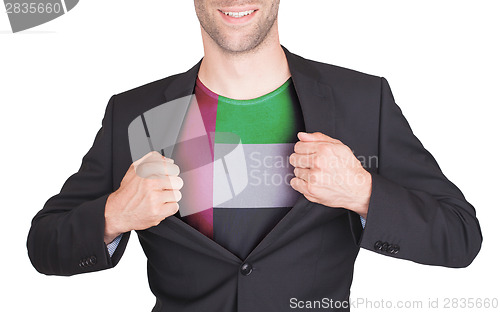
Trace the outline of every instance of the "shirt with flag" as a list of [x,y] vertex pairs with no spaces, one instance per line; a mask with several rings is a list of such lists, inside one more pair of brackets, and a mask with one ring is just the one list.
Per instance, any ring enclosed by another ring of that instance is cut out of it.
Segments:
[[[231,99],[217,94],[208,89],[197,76],[194,97],[186,113],[172,157],[180,169],[180,176],[184,182],[179,208],[181,219],[243,260],[288,212],[294,204],[300,194],[290,186],[290,181],[294,176],[289,160],[297,140],[297,132],[306,131],[298,98],[291,77],[277,89],[255,99],[241,100]],[[121,239],[121,235],[107,246],[111,256]],[[365,219],[361,218],[363,228]]]
[[[181,219],[242,259],[246,257],[292,207],[300,194],[289,185],[294,167],[289,164],[289,157],[297,140],[297,132],[305,130],[304,123],[299,103],[291,78],[276,89],[262,96],[247,100],[237,100],[218,95],[210,90],[197,77],[195,89],[196,105],[190,105],[178,138],[179,142],[197,142],[193,144],[178,144],[172,156],[175,162],[179,166],[184,185],[181,190],[182,198],[179,202]],[[195,163],[204,165],[196,167]],[[198,139],[204,136],[206,140]]]

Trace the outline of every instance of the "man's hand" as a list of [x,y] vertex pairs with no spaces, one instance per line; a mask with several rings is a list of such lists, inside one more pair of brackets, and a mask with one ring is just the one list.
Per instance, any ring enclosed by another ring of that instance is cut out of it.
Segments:
[[178,202],[181,198],[180,188],[184,185],[182,179],[178,176],[180,171],[178,166],[174,164],[172,159],[167,158],[155,151],[147,154],[140,159],[134,162],[129,168],[121,182],[119,189],[109,195],[105,209],[105,225],[104,240],[107,245],[120,234],[133,230],[143,230],[159,224],[163,219],[176,213],[179,208]]
[[342,207],[354,211],[366,219],[371,192],[371,174],[364,169],[349,147],[339,141],[319,132],[311,133],[298,132],[298,137],[300,141],[295,144],[294,151],[290,157],[290,164],[295,167],[294,171],[295,177],[291,179],[290,183],[293,188],[304,195],[310,201],[333,207]]

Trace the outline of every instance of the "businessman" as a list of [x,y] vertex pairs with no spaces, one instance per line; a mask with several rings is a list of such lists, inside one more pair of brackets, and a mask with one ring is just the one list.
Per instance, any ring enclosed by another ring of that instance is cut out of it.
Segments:
[[[107,105],[101,127],[78,172],[67,179],[60,192],[49,199],[33,220],[27,243],[29,257],[37,271],[50,275],[71,275],[112,268],[120,261],[132,230],[136,231],[148,261],[148,276],[151,289],[157,299],[154,311],[291,311],[302,305],[317,310],[347,311],[354,263],[360,247],[388,256],[424,264],[466,268],[480,251],[482,236],[474,207],[466,201],[460,190],[444,176],[435,160],[414,135],[394,100],[388,82],[383,78],[302,58],[280,45],[277,21],[279,0],[231,1],[194,0],[194,4],[201,28],[205,56],[187,72],[165,78],[113,96]],[[165,138],[173,138],[173,148],[168,150]]]

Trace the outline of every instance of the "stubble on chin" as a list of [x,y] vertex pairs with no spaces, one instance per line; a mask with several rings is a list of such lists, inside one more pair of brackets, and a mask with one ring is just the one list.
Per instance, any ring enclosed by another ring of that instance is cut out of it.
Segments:
[[200,24],[203,30],[225,54],[231,55],[252,53],[257,51],[265,42],[270,33],[273,26],[276,22],[277,18],[277,13],[279,2],[275,3],[270,14],[261,22],[256,24],[252,30],[245,36],[236,40],[231,39],[230,37],[222,33],[216,24],[216,17],[209,14],[203,2],[204,1],[199,1],[196,10]]

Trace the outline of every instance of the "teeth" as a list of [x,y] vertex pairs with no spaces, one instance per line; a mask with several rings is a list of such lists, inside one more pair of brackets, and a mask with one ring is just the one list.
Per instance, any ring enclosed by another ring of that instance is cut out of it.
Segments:
[[256,10],[247,10],[249,11],[237,12],[223,12],[225,15],[230,16],[235,18],[239,18],[253,13]]

